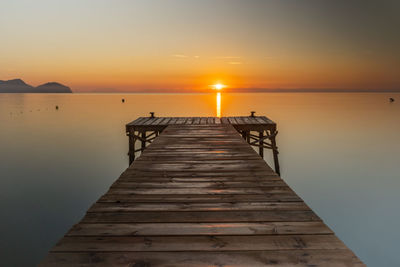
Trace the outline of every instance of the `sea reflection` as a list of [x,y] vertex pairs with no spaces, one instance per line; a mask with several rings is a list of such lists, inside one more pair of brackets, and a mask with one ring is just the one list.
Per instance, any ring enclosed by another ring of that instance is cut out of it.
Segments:
[[221,94],[219,91],[216,95],[216,111],[217,115],[216,115],[219,119],[221,116]]
[[[235,94],[215,92],[208,94],[7,94],[0,94],[0,209],[4,215],[0,223],[0,229],[4,229],[0,239],[1,266],[31,266],[39,262],[72,225],[81,219],[89,207],[104,193],[127,166],[128,139],[125,134],[125,124],[153,110],[157,116],[222,116],[222,104],[224,109],[224,116],[248,115],[252,109],[259,115],[266,115],[278,123],[279,133],[277,139],[283,178],[307,203],[368,266],[400,266],[400,257],[398,250],[400,212],[397,205],[400,201],[399,157],[400,109],[398,102],[390,103],[389,97],[400,98],[400,94],[328,93],[275,93]],[[265,159],[272,164],[271,153],[266,153]],[[371,130],[371,121],[380,134]],[[208,154],[220,154],[223,150],[208,152]],[[14,257],[21,254],[25,257]]]

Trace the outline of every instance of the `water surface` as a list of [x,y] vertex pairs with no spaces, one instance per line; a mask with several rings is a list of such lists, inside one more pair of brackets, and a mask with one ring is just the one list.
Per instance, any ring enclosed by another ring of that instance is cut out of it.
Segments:
[[[39,262],[46,253],[103,193],[128,165],[128,140],[123,125],[139,116],[147,116],[151,110],[159,116],[216,116],[216,94],[86,94],[0,94],[0,209],[2,213],[0,224],[0,257],[2,266],[30,266]],[[400,266],[399,244],[400,232],[398,228],[400,221],[400,179],[399,170],[400,102],[389,103],[388,98],[393,96],[400,101],[400,94],[352,93],[267,93],[263,94],[222,94],[220,110],[222,116],[248,115],[253,110],[259,115],[266,115],[278,123],[278,140],[282,177],[307,203],[368,266]],[[271,162],[270,152],[266,151],[266,161]]]

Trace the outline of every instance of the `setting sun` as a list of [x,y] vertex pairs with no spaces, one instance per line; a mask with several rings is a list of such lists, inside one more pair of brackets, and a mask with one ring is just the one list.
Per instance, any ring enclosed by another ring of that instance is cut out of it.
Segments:
[[213,85],[213,88],[216,90],[221,90],[226,87],[226,86],[220,83],[216,83],[218,84]]

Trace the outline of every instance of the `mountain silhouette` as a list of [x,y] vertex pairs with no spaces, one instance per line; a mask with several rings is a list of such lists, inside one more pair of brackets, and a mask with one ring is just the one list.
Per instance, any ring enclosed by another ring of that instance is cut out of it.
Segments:
[[8,80],[6,81],[0,80],[0,93],[72,93],[71,89],[68,87],[59,83],[55,82],[51,82],[35,87],[25,83],[23,80],[19,79],[14,79],[12,80]]

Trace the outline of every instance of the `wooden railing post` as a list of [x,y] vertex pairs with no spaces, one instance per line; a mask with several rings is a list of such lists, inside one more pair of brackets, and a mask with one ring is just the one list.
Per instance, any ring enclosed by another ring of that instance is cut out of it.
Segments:
[[129,165],[131,165],[135,159],[135,141],[136,143],[135,131],[131,128],[129,128],[127,134],[129,138],[129,149],[128,153],[129,157]]
[[264,140],[263,142],[264,131],[260,131],[259,134],[260,141],[259,144],[259,154],[263,159],[264,157],[264,146],[263,148]]
[[141,152],[143,152],[146,146],[146,133],[144,130],[141,134],[141,139],[142,137],[141,144]]
[[271,139],[270,137],[271,143],[273,154],[274,164],[275,168],[275,172],[279,175],[280,175],[280,167],[279,163],[278,154],[279,153],[276,144],[276,134],[272,134],[275,133],[276,133],[276,125],[271,131]]

